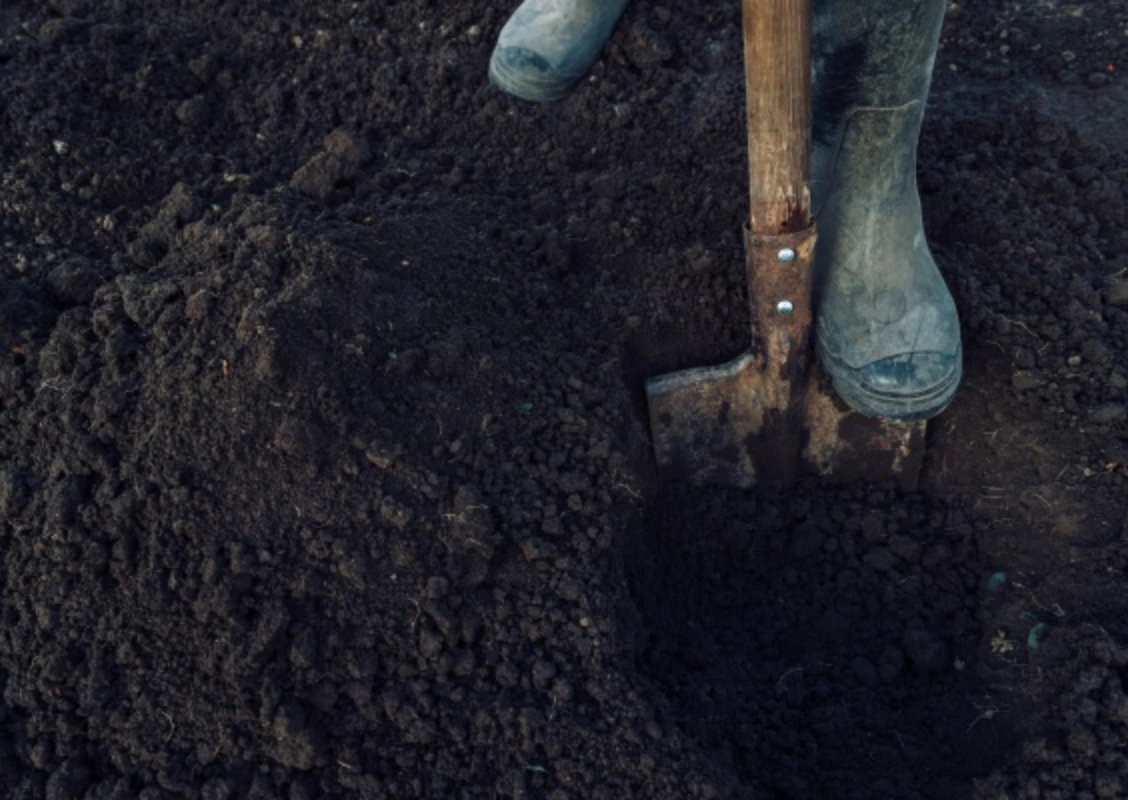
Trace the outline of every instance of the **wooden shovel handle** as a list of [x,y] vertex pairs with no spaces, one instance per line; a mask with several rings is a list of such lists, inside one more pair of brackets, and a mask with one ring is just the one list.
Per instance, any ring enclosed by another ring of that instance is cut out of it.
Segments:
[[772,235],[797,232],[810,224],[811,56],[811,0],[743,0],[743,15],[747,105],[747,121],[752,233]]

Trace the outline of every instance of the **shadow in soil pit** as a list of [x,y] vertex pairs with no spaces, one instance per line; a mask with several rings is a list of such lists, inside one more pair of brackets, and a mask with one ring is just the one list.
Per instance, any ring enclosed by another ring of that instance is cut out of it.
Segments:
[[1015,722],[997,686],[989,686],[978,667],[990,654],[979,610],[990,572],[974,548],[978,521],[961,508],[876,488],[830,489],[812,482],[784,495],[667,486],[649,513],[645,561],[637,564],[631,584],[650,635],[640,654],[640,668],[660,687],[678,724],[748,784],[749,795],[794,798],[958,798],[969,794],[973,777],[984,775],[1004,757]]

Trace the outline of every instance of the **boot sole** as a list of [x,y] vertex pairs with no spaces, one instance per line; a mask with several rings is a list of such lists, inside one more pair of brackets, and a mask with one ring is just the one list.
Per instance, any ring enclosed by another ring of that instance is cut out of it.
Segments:
[[854,410],[865,416],[878,419],[907,422],[925,420],[940,414],[952,402],[962,378],[962,343],[957,351],[955,368],[946,382],[911,395],[883,393],[869,388],[856,377],[858,372],[833,355],[819,343],[818,350],[821,363],[831,378],[835,392]]

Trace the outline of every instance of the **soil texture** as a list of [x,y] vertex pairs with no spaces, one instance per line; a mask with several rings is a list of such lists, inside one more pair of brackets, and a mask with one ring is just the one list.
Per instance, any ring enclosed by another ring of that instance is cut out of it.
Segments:
[[1128,797],[1128,84],[1128,4],[1122,1],[988,0],[950,5],[920,151],[919,179],[930,242],[962,313],[967,375],[955,404],[931,423],[920,491],[806,481],[786,493],[661,485],[653,467],[642,384],[647,376],[731,359],[749,344],[741,233],[747,203],[739,3],[631,4],[594,71],[567,101],[539,108],[503,97],[484,79],[491,46],[513,3],[14,0],[0,9],[0,796],[16,799],[410,798],[1060,800]]

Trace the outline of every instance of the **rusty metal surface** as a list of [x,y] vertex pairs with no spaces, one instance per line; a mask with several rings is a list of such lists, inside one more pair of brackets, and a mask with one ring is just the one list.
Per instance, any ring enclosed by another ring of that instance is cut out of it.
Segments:
[[[748,295],[756,334],[755,340],[763,359],[763,367],[773,372],[781,382],[791,382],[803,379],[811,351],[810,334],[813,319],[812,296],[814,254],[817,237],[816,225],[811,225],[801,231],[775,235],[759,234],[746,230],[745,235],[747,265]],[[791,304],[791,313],[780,314],[778,304],[785,301]],[[793,260],[786,262],[780,260],[779,253],[785,250],[794,253]]]
[[803,455],[804,469],[839,485],[861,482],[894,483],[903,491],[915,491],[918,487],[926,449],[927,421],[905,422],[882,421],[866,417],[851,409],[832,392],[829,379],[816,366],[808,381],[805,405],[807,440]]
[[[803,405],[805,397],[804,381],[810,356],[811,278],[816,232],[813,225],[803,231],[774,236],[748,233],[746,237],[750,298],[758,348],[726,364],[686,370],[648,380],[646,387],[656,458],[660,473],[668,479],[749,487],[762,480],[789,484],[798,477],[805,442]],[[778,303],[785,300],[792,304],[790,314],[779,314]],[[790,261],[780,261],[777,254],[786,249],[795,254]]]
[[[815,474],[837,483],[894,482],[907,491],[916,489],[924,454],[926,423],[897,423],[870,419],[853,411],[834,395],[829,381],[814,361],[810,341],[811,312],[810,297],[811,264],[816,235],[814,229],[775,237],[747,233],[749,292],[756,332],[756,348],[725,364],[685,370],[653,378],[646,385],[653,442],[659,472],[665,480],[744,487],[768,481],[788,486],[803,474]],[[776,309],[783,299],[792,302],[792,314],[780,315]],[[780,249],[794,250],[794,261],[778,261]]]
[[749,487],[756,482],[756,464],[747,444],[756,441],[764,427],[762,384],[755,355],[748,353],[724,365],[685,370],[649,380],[646,386],[655,454],[660,473],[667,480]]
[[806,395],[797,406],[799,430],[780,417],[780,410],[772,407],[756,354],[747,353],[727,364],[681,371],[650,380],[647,385],[653,443],[659,471],[664,480],[749,488],[760,481],[787,484],[802,474],[818,475],[837,485],[864,482],[896,483],[904,491],[916,491],[925,452],[926,422],[900,423],[869,419],[846,407],[834,394],[816,366],[812,366],[806,385]]

